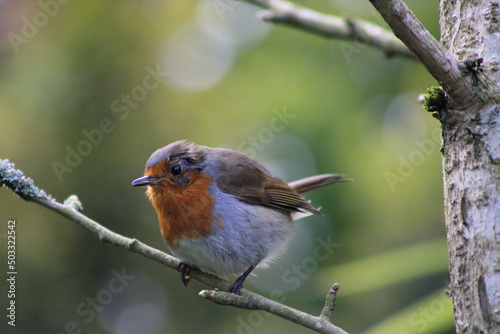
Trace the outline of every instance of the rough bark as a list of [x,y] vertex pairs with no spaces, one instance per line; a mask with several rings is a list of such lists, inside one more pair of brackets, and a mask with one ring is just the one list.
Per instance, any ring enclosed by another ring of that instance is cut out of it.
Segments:
[[447,108],[441,112],[439,116],[442,123],[442,154],[445,216],[450,260],[451,294],[455,309],[455,325],[458,333],[500,333],[500,116],[499,97],[500,74],[498,70],[498,64],[500,57],[500,9],[498,1],[462,0],[440,0],[440,13],[441,41],[445,47],[457,60],[464,76],[472,79],[475,103],[466,105],[450,102]]

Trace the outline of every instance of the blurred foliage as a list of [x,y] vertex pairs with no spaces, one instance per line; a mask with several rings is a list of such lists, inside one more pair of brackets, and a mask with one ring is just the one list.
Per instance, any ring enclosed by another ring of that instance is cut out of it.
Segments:
[[[288,305],[318,315],[331,283],[340,282],[339,300],[334,315],[335,323],[352,333],[367,331],[384,319],[389,322],[396,317],[402,332],[420,331],[412,316],[421,307],[430,307],[446,284],[447,274],[444,268],[447,258],[444,240],[439,131],[439,123],[422,109],[416,98],[436,82],[418,62],[386,58],[378,51],[356,43],[328,40],[294,29],[260,23],[248,6],[231,0],[225,12],[217,11],[214,1],[135,1],[81,2],[56,0],[28,1],[0,0],[0,158],[8,158],[40,187],[61,201],[76,193],[83,204],[85,214],[117,232],[166,251],[159,232],[156,215],[141,190],[130,188],[130,182],[142,174],[145,161],[155,149],[182,138],[205,145],[237,149],[255,156],[279,176],[289,181],[316,173],[343,173],[355,181],[322,189],[308,195],[327,215],[298,220],[295,236],[284,258],[247,280],[246,286],[271,297],[273,292]],[[51,212],[17,198],[8,189],[0,189],[1,265],[6,269],[5,235],[8,218],[17,220],[17,333],[68,333],[74,326],[86,333],[229,333],[310,332],[293,324],[259,312],[220,307],[201,300],[196,293],[204,286],[194,281],[187,289],[180,283],[179,274],[130,253],[100,243],[94,236]],[[380,24],[380,17],[366,0],[300,3],[329,14],[357,16]],[[438,36],[437,5],[412,1],[408,4],[434,36]],[[426,326],[434,333],[453,333],[452,318],[445,311],[433,314]],[[129,278],[115,294],[112,284],[123,271]],[[355,285],[371,282],[375,287],[358,286],[359,293],[348,293],[351,279]],[[357,51],[346,56],[342,43]],[[325,248],[329,241],[336,247]]]
[[454,319],[453,314],[453,305],[450,298],[446,295],[442,289],[438,289],[437,291],[426,295],[426,297],[422,298],[413,304],[394,314],[388,319],[383,321],[367,331],[363,334],[407,333],[408,334],[417,333],[424,334],[449,332]]
[[[439,239],[408,247],[399,248],[383,253],[357,260],[323,269],[318,272],[318,279],[326,281],[334,277],[337,281],[346,282],[345,287],[343,287],[343,295],[363,293],[385,288],[394,284],[399,284],[406,281],[423,278],[434,275],[446,273],[448,269],[448,262],[446,257],[440,257],[430,262],[429,259],[433,259],[435,254],[446,254],[447,244],[445,239]],[[370,272],[370,275],[366,275],[365,272]]]

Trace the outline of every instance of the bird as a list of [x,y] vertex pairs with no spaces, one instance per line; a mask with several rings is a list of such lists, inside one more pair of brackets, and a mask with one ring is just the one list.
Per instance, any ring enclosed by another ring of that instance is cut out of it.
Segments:
[[181,260],[177,268],[181,273],[181,281],[187,286],[190,280],[189,273],[192,267],[225,279],[231,275],[239,276],[229,287],[229,292],[240,295],[245,280],[255,267],[266,267],[283,253],[291,236],[293,220],[309,215],[324,215],[321,211],[304,198],[302,194],[330,184],[351,181],[340,174],[323,174],[288,183],[272,175],[267,168],[256,160],[240,152],[223,148],[212,148],[184,140],[179,140],[155,151],[146,162],[144,176],[134,180],[131,186],[147,186],[146,194],[157,213],[161,234],[172,254]]

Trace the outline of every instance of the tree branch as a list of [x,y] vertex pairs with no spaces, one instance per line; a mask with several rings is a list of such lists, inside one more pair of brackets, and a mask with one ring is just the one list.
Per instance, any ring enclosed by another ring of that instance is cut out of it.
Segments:
[[[34,202],[57,213],[83,227],[98,236],[99,240],[105,243],[109,243],[152,260],[170,268],[177,270],[180,260],[145,244],[136,239],[128,238],[108,229],[78,211],[82,211],[82,205],[76,195],[71,195],[62,205],[44,191],[36,187],[32,179],[25,177],[22,171],[15,169],[13,164],[6,160],[0,160],[0,186],[6,186],[23,199]],[[325,312],[325,308],[333,310],[334,300],[339,286],[336,282],[327,296],[325,306],[320,316],[314,316],[269,299],[246,289],[242,289],[242,295],[237,295],[228,292],[216,290],[202,290],[199,296],[221,305],[229,305],[245,309],[265,311],[313,330],[319,333],[340,334],[348,334],[343,330],[335,325],[330,321],[331,312]],[[213,275],[207,274],[193,268],[188,274],[193,278],[211,287],[222,290],[228,290],[230,283]],[[335,292],[331,293],[336,288]]]
[[396,56],[414,58],[414,56],[403,43],[394,36],[391,32],[386,30],[381,27],[360,19],[343,18],[327,15],[281,0],[245,0],[250,3],[266,9],[262,14],[262,18],[267,21],[283,24],[310,32],[327,38],[353,41],[371,46],[380,49],[387,57]]
[[[232,306],[245,309],[266,311],[320,333],[347,334],[344,330],[332,324],[329,315],[322,312],[320,316],[314,316],[279,303],[254,293],[250,293],[244,296],[239,296],[229,292],[213,290],[202,290],[198,295],[219,305]],[[327,300],[331,299],[330,297],[333,287],[327,296]],[[339,286],[336,282],[333,286]]]
[[453,101],[459,104],[466,106],[470,103],[474,102],[475,95],[472,89],[472,82],[470,77],[465,77],[461,71],[457,60],[445,49],[443,45],[430,34],[416,17],[409,9],[403,1],[399,0],[369,0],[372,4],[379,12],[391,28],[396,36],[409,48],[422,63],[429,72],[438,82]]

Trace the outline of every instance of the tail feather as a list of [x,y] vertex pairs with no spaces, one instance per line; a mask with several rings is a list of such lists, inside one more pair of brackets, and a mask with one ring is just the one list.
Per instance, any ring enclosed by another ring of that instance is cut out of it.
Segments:
[[289,186],[299,193],[302,194],[306,193],[319,188],[325,186],[336,183],[352,181],[352,179],[345,179],[343,174],[323,174],[322,175],[318,175],[306,178],[289,183]]

